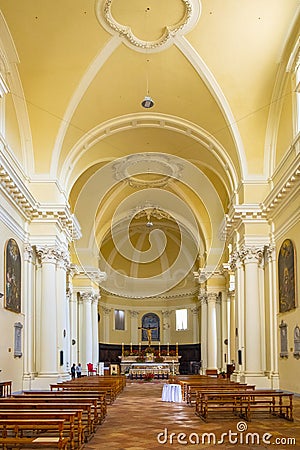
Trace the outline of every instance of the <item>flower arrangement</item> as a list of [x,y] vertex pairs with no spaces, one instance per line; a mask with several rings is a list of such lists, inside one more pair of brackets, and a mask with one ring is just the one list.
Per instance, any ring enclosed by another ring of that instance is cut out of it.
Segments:
[[150,347],[146,347],[148,348],[145,348],[144,353],[147,354],[147,353],[150,354],[154,354],[155,351],[154,348]]
[[159,363],[160,363],[164,362],[164,358],[161,356],[158,355],[154,357],[154,362]]
[[140,363],[144,363],[146,359],[145,356],[141,355],[138,355],[135,360],[136,360],[136,362]]
[[176,356],[176,351],[174,350],[170,350],[169,353],[170,356]]
[[154,374],[152,373],[146,373],[143,379],[145,382],[151,382],[154,378]]

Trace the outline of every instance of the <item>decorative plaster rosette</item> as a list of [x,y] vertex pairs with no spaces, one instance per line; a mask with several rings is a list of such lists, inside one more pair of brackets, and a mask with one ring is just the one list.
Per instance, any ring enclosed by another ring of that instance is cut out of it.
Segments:
[[112,9],[113,0],[96,0],[96,15],[101,25],[112,34],[117,34],[124,39],[124,41],[127,45],[136,50],[145,51],[154,50],[160,50],[165,48],[172,44],[172,38],[176,37],[177,34],[184,34],[191,30],[198,20],[200,15],[201,5],[199,0],[180,0],[184,6],[184,15],[178,23],[172,24],[165,24],[161,35],[157,40],[151,41],[146,41],[139,38],[134,34],[130,26],[118,22],[113,16]]

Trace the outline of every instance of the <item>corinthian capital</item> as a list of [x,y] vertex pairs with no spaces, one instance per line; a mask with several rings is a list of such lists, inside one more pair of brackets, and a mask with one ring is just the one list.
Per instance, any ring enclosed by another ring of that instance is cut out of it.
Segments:
[[32,261],[33,257],[33,247],[29,244],[25,244],[24,249],[24,260],[30,262],[28,261]]
[[92,302],[94,297],[94,296],[92,292],[81,292],[80,295],[81,300],[84,302]]
[[67,270],[70,266],[70,262],[69,253],[66,251],[61,251],[58,253],[57,262],[58,267]]
[[217,301],[219,297],[217,292],[208,292],[207,297],[207,301],[210,302],[217,302]]
[[40,247],[36,247],[37,254],[40,259],[42,264],[49,263],[56,264],[60,255],[59,251],[58,251],[57,247],[50,247],[46,246],[44,247],[38,246]]
[[244,264],[250,263],[254,263],[261,264],[263,256],[263,249],[260,247],[248,247],[244,246],[241,250],[241,259],[243,260]]

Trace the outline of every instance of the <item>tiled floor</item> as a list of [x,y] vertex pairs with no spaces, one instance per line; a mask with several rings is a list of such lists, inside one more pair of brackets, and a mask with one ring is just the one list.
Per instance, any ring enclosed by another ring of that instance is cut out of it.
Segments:
[[[294,422],[289,422],[283,419],[276,418],[254,419],[250,422],[246,422],[232,419],[212,420],[206,423],[195,415],[194,408],[183,404],[161,402],[162,384],[154,383],[138,383],[129,381],[125,389],[112,406],[108,406],[108,414],[104,423],[98,427],[96,434],[85,446],[84,450],[105,449],[119,450],[170,449],[196,448],[207,449],[217,448],[222,449],[237,449],[241,450],[262,449],[295,449],[300,450],[300,398],[294,398]],[[209,444],[207,435],[203,444],[201,442],[204,433],[213,433]],[[247,433],[256,433],[254,446],[252,442],[252,435],[248,434],[248,444],[245,440]],[[221,443],[222,433],[228,434]],[[262,437],[268,432],[270,436],[265,435],[265,444]],[[290,438],[295,439],[296,443],[287,440]],[[213,435],[217,439],[213,444]],[[244,432],[241,427],[248,427]],[[241,428],[237,429],[238,421]],[[184,432],[186,436],[179,435]],[[196,443],[198,438],[201,443]]]

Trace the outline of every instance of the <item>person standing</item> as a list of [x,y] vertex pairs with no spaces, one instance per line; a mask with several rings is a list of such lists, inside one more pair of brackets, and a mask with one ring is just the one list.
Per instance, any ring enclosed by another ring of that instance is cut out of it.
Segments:
[[78,365],[76,367],[77,378],[80,378],[81,377],[82,369],[81,365],[79,362]]
[[76,367],[76,366],[74,362],[71,368],[71,378],[74,379],[75,379]]

